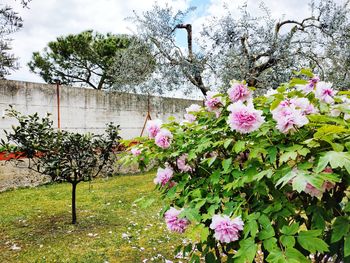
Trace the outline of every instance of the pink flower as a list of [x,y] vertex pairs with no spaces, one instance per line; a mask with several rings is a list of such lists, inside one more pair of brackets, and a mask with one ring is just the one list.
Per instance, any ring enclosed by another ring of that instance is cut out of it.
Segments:
[[213,92],[209,91],[206,96],[205,105],[209,111],[216,111],[223,105],[221,96],[215,97],[220,94],[216,92]]
[[158,168],[156,178],[154,179],[154,183],[157,184],[161,184],[161,186],[162,186],[166,185],[173,176],[173,170],[171,168],[167,167],[165,168]]
[[192,123],[196,120],[196,116],[195,115],[186,113],[185,115],[184,113],[184,117],[187,122]]
[[162,121],[158,119],[154,120],[150,120],[147,122],[146,129],[148,133],[150,138],[155,138],[159,131],[160,131],[162,123]]
[[275,121],[276,119],[277,125],[277,129],[281,132],[286,134],[287,133],[291,131],[295,131],[296,129],[308,124],[308,120],[301,110],[296,109],[294,104],[293,106],[290,101],[282,101],[278,107],[274,110],[273,109],[272,114]]
[[234,102],[241,101],[243,102],[251,98],[251,93],[246,84],[235,82],[234,83],[233,81],[232,86],[227,92],[231,101]]
[[186,109],[186,114],[184,114],[184,118],[190,123],[194,122],[196,119],[196,117],[193,113],[197,112],[201,110],[201,106],[200,106],[197,104],[193,104],[191,105],[187,108]]
[[239,101],[230,105],[227,109],[231,112],[228,119],[228,123],[231,129],[243,134],[249,133],[254,131],[258,129],[264,121],[264,117],[262,117],[262,111],[254,109],[253,103],[246,105]]
[[135,147],[131,149],[131,153],[135,156],[139,156],[141,154],[141,150]]
[[308,183],[307,183],[305,188],[304,191],[305,193],[309,194],[314,197],[320,197],[322,195],[322,191],[313,186],[312,184]]
[[186,112],[188,113],[199,112],[201,110],[201,106],[197,104],[191,104],[187,109],[186,107]]
[[290,102],[293,106],[294,104],[296,108],[301,110],[303,115],[306,115],[313,114],[317,113],[317,110],[311,102],[306,98],[292,98],[294,99],[290,99]]
[[165,213],[165,219],[168,229],[174,232],[183,233],[189,224],[189,221],[185,218],[180,218],[178,217],[182,210],[178,210],[172,207]]
[[237,217],[232,220],[226,215],[214,215],[212,219],[212,222],[209,227],[215,231],[214,237],[217,240],[224,243],[229,243],[238,240],[240,236],[239,231],[243,230],[244,223],[241,219],[241,217]]
[[171,138],[172,140],[173,136],[169,130],[165,129],[161,129],[157,134],[155,138],[155,144],[160,147],[164,149],[165,149],[169,148],[171,143]]
[[331,104],[334,103],[334,99],[333,98],[336,93],[331,87],[332,85],[332,83],[324,82],[319,82],[316,87],[315,96],[317,98],[321,101],[327,103],[327,104]]
[[304,85],[297,85],[295,86],[297,90],[299,90],[306,95],[314,91],[316,85],[319,81],[321,79],[317,76],[314,76],[309,80],[308,84]]
[[177,160],[177,166],[180,170],[182,172],[191,172],[192,170],[191,165],[190,167],[187,163],[186,165],[186,160],[188,155],[186,154],[184,154],[180,156]]
[[325,181],[322,186],[323,191],[328,191],[334,188],[335,184],[329,181]]

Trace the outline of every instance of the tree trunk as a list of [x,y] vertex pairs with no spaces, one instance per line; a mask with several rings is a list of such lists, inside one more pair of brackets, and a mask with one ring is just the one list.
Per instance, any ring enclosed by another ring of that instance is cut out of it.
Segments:
[[77,220],[76,219],[76,189],[77,183],[72,183],[72,224],[76,224]]

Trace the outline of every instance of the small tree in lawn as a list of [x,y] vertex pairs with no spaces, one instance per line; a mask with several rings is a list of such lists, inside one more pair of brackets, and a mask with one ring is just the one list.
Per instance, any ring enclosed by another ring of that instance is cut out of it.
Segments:
[[[76,187],[81,182],[90,181],[100,173],[103,168],[111,168],[113,163],[113,150],[117,145],[120,138],[118,135],[118,128],[111,123],[107,126],[105,134],[101,135],[72,133],[67,131],[57,131],[52,127],[53,123],[48,116],[40,118],[37,113],[27,116],[23,115],[11,108],[6,115],[16,118],[19,122],[19,126],[13,126],[12,132],[5,132],[7,141],[2,140],[0,144],[4,145],[8,152],[15,152],[16,158],[12,160],[17,164],[21,161],[19,158],[24,157],[28,158],[28,168],[44,175],[50,176],[53,181],[65,181],[72,184],[72,222],[74,225],[77,221],[76,216]],[[10,143],[16,145],[16,148],[10,147]]]

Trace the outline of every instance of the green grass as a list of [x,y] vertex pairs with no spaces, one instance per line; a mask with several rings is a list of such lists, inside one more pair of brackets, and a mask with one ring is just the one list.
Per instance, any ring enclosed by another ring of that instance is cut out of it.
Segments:
[[[167,230],[164,221],[158,215],[162,205],[158,193],[154,191],[153,174],[149,173],[143,175],[133,176],[123,176],[106,179],[95,180],[92,184],[86,183],[80,183],[77,188],[77,209],[78,225],[70,225],[71,217],[71,184],[54,184],[28,189],[21,189],[0,193],[0,262],[120,262],[142,262],[146,259],[150,262],[164,262],[165,258],[177,262],[173,258],[174,248],[183,241],[184,236],[171,233]],[[146,199],[156,197],[156,201],[146,208],[142,208],[142,202],[133,202],[142,197]],[[22,249],[13,250],[13,244]]]

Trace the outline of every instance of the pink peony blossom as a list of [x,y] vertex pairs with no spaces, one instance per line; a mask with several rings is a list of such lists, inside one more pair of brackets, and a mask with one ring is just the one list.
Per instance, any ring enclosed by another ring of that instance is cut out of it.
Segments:
[[241,101],[236,102],[236,103],[229,105],[227,109],[231,112],[228,119],[228,123],[231,129],[243,134],[252,132],[258,129],[264,121],[264,117],[262,115],[262,111],[254,109],[252,102],[247,105],[243,104]]
[[180,156],[177,160],[177,166],[181,172],[191,172],[192,170],[191,165],[190,167],[187,163],[186,165],[186,160],[188,155],[186,154],[184,154]]
[[184,114],[184,116],[185,120],[189,122],[190,123],[194,122],[196,120],[196,116],[193,113],[197,112],[201,110],[201,106],[200,106],[197,104],[193,104],[191,105],[187,108],[186,109],[186,114]]
[[165,167],[167,168],[158,168],[156,178],[154,179],[154,183],[157,184],[161,184],[161,186],[163,186],[167,184],[173,176],[173,170],[169,167]]
[[199,112],[201,110],[201,106],[197,104],[191,104],[187,109],[186,107],[186,112],[188,113]]
[[219,108],[223,105],[222,100],[222,98],[220,96],[216,97],[214,97],[220,94],[216,92],[213,92],[209,91],[206,96],[205,105],[209,111],[215,111],[219,110]]
[[183,115],[185,116],[184,117],[187,122],[192,123],[196,121],[196,116],[192,114],[187,113]]
[[185,218],[179,218],[179,214],[183,211],[182,210],[178,210],[172,207],[165,213],[165,219],[168,229],[174,232],[183,233],[186,229],[189,224],[189,221]]
[[247,84],[245,84],[237,82],[233,82],[232,85],[232,87],[227,92],[231,101],[234,102],[241,101],[243,102],[251,98],[251,93],[249,89],[248,88]]
[[135,147],[131,149],[131,153],[135,156],[139,156],[141,154],[141,150]]
[[302,93],[306,95],[312,92],[314,92],[316,84],[319,82],[320,78],[318,76],[314,76],[309,80],[308,84],[304,85],[295,85],[296,89],[301,91]]
[[332,83],[324,82],[319,82],[316,86],[315,97],[319,99],[319,100],[328,104],[332,104],[334,103],[334,99],[333,98],[336,93],[331,87],[332,87]]
[[150,120],[147,122],[146,129],[148,133],[150,138],[155,138],[159,131],[160,131],[162,123],[162,121],[158,119],[154,120]]
[[313,186],[312,184],[308,183],[307,183],[305,188],[304,191],[305,193],[309,194],[314,197],[320,197],[322,195],[322,191]]
[[240,236],[239,231],[243,230],[244,223],[241,219],[241,217],[237,217],[232,220],[226,215],[214,215],[212,219],[212,222],[209,227],[215,231],[214,237],[217,240],[224,243],[229,243],[238,240]]
[[160,147],[164,149],[165,149],[169,148],[171,143],[171,138],[172,140],[173,136],[169,130],[165,129],[161,129],[157,134],[155,138],[155,144]]
[[307,118],[304,114],[302,110],[298,109],[297,110],[294,104],[293,104],[289,101],[282,101],[278,107],[275,110],[271,111],[273,116],[273,118],[277,123],[277,129],[281,132],[286,134],[287,133],[291,131],[295,131],[296,129],[301,127],[305,125],[309,122]]
[[307,98],[292,98],[294,99],[290,99],[290,104],[295,106],[296,108],[301,110],[303,115],[306,115],[313,114],[317,113],[317,109],[314,106]]

